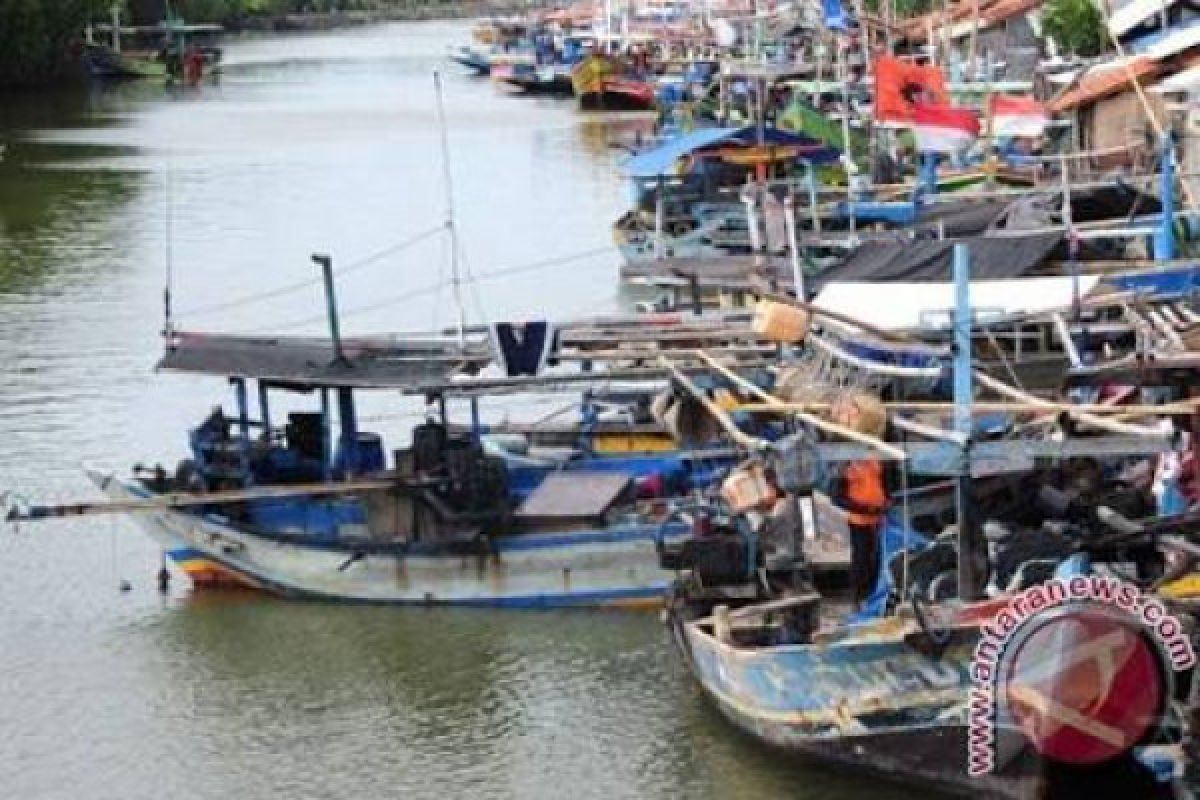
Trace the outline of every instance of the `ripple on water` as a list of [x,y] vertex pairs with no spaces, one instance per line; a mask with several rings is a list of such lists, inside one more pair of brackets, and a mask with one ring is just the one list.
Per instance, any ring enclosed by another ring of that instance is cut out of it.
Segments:
[[[355,608],[282,602],[251,595],[192,596],[180,585],[164,600],[153,589],[160,556],[129,522],[108,517],[59,521],[0,535],[0,784],[4,797],[106,800],[322,798],[808,798],[885,797],[792,765],[734,732],[703,700],[652,615],[608,613],[503,613]],[[189,427],[226,394],[223,382],[151,374],[159,349],[168,218],[176,311],[187,312],[315,277],[308,255],[321,249],[347,265],[441,222],[442,195],[430,76],[447,44],[468,35],[464,24],[387,26],[315,36],[238,38],[227,43],[228,71],[220,86],[169,95],[150,83],[4,108],[0,140],[12,143],[0,170],[0,359],[9,369],[0,385],[0,487],[49,501],[95,496],[79,470],[81,460],[119,466],[180,457]],[[608,226],[628,201],[610,139],[629,139],[646,120],[580,118],[567,102],[524,102],[446,69],[445,87],[461,234],[480,300],[492,318],[602,310],[613,302],[616,258],[609,254],[487,281],[486,273],[608,246]],[[447,295],[415,294],[445,267],[440,246],[428,243],[379,262],[338,282],[345,331],[410,330],[452,318]],[[323,329],[320,291],[315,283],[277,299],[183,319],[188,326],[245,330],[313,319],[283,332]],[[400,405],[391,397],[368,402],[370,413],[388,413]],[[411,298],[368,313],[353,310],[406,294]]]

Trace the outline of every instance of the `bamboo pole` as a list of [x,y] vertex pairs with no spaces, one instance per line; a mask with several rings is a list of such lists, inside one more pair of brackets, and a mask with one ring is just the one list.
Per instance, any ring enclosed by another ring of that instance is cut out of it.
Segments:
[[[1046,400],[1042,402],[1012,402],[978,401],[971,404],[971,412],[979,414],[1002,413],[1030,413],[1047,412],[1121,416],[1185,416],[1193,414],[1200,408],[1200,401],[1155,405],[1120,406],[1097,404],[1077,405]],[[794,403],[781,401],[773,402],[765,401],[760,403],[750,403],[739,406],[737,410],[752,413],[768,413],[788,411],[817,412],[829,410],[834,404],[829,402],[819,401]],[[925,401],[897,401],[880,403],[886,410],[922,413],[950,412],[954,407],[953,403]]]
[[[803,421],[823,431],[876,449],[893,459],[906,460],[907,456],[904,450],[877,438],[829,421],[804,411],[795,411],[794,414]],[[696,351],[695,355],[719,373],[736,384],[744,390],[778,409],[784,402],[731,370],[703,351]]]
[[673,378],[698,401],[699,401],[736,443],[750,450],[758,451],[766,449],[769,445],[766,441],[750,436],[740,429],[727,412],[715,403],[702,391],[680,370],[668,359],[664,357],[659,357],[659,364],[670,373]]
[[32,506],[24,512],[14,507],[7,514],[6,520],[30,520],[54,517],[70,517],[94,514],[147,512],[189,507],[243,503],[258,500],[337,495],[398,488],[404,485],[395,479],[387,478],[335,483],[302,484],[291,486],[264,486],[247,489],[218,491],[201,493],[167,493],[145,499],[44,506]]
[[1051,401],[1047,401],[1003,383],[976,369],[975,378],[979,383],[997,393],[1025,403],[1038,405],[1047,410],[1066,413],[1078,420],[1100,429],[1115,433],[1142,436],[1160,436],[1161,432],[1155,429],[1110,420],[1095,414],[1075,410],[1068,404],[1056,404]]

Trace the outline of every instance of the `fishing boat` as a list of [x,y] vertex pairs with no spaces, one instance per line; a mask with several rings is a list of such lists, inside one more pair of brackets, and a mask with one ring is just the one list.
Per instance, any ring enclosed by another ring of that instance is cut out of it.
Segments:
[[[667,584],[653,554],[667,498],[708,482],[725,457],[715,449],[666,453],[661,446],[632,444],[619,452],[504,445],[504,429],[490,430],[479,421],[475,400],[480,392],[515,389],[522,377],[469,378],[494,360],[486,339],[466,343],[383,339],[250,338],[175,332],[169,339],[159,369],[211,375],[233,382],[237,406],[230,414],[217,410],[189,433],[191,456],[172,469],[157,467],[126,478],[92,468],[90,477],[119,507],[134,511],[136,520],[169,556],[200,582],[232,581],[289,596],[366,602],[522,606],[620,605],[657,602]],[[387,456],[380,436],[360,429],[354,400],[357,392],[397,390],[433,399],[436,417],[413,430],[411,446]],[[319,406],[273,422],[272,404],[280,396],[319,396]],[[470,395],[474,421],[469,429],[455,428],[445,414],[448,396]],[[578,380],[562,375],[529,380],[533,385]],[[258,397],[257,412],[251,420],[248,397]],[[572,359],[570,350],[558,350],[555,359]],[[604,357],[584,351],[589,361]]]
[[[1088,769],[1061,766],[1037,725],[1050,712],[1030,712],[1021,683],[1002,688],[995,718],[993,768],[973,776],[968,763],[976,716],[970,700],[979,683],[976,654],[984,629],[1017,595],[1047,579],[1119,574],[1148,590],[1173,578],[1163,570],[1169,554],[1190,551],[1194,515],[1141,518],[1140,491],[1096,482],[1066,492],[1051,488],[1025,495],[1008,510],[971,508],[979,499],[971,484],[983,473],[1028,473],[1027,487],[1053,486],[1047,460],[1109,459],[1166,452],[1174,446],[1146,427],[1140,444],[1099,435],[1067,436],[1030,459],[1027,443],[1001,439],[977,441],[969,423],[974,407],[967,325],[956,327],[954,427],[909,428],[921,441],[876,438],[857,458],[898,459],[914,474],[945,470],[958,475],[961,514],[947,531],[915,532],[905,510],[894,506],[881,537],[879,569],[873,592],[859,609],[850,608],[843,593],[818,585],[795,543],[804,534],[792,526],[781,536],[763,521],[820,484],[827,454],[816,447],[817,431],[802,432],[784,447],[737,434],[739,422],[712,405],[707,407],[745,448],[750,458],[694,516],[693,537],[660,547],[662,564],[680,573],[668,603],[667,623],[681,654],[707,696],[733,724],[784,754],[875,777],[961,796],[1027,798],[1051,776],[1069,786]],[[1183,737],[1176,722],[1196,706],[1188,688],[1194,660],[1179,668],[1160,652],[1160,668],[1149,713],[1095,771],[1134,797],[1182,797]],[[714,369],[782,414],[801,409],[755,388],[713,360]],[[1073,639],[1064,659],[1100,646],[1086,637]],[[954,463],[918,452],[927,445],[940,448]],[[1139,703],[1128,693],[1101,695],[1118,703]],[[1095,415],[1058,406],[1098,425]],[[970,317],[962,291],[959,319]],[[764,482],[763,462],[776,476]],[[965,267],[955,273],[965,287]],[[1051,702],[1072,703],[1056,693]]]
[[746,208],[736,192],[753,175],[780,187],[788,181],[803,181],[803,171],[815,164],[826,164],[836,161],[839,152],[810,137],[770,127],[745,126],[704,128],[678,135],[628,158],[622,166],[635,199],[634,208],[622,215],[613,226],[614,238],[627,265],[663,259],[700,259],[749,253],[753,248]]
[[569,66],[553,64],[540,64],[532,62],[506,62],[492,65],[492,77],[504,86],[518,92],[533,95],[571,96],[573,92]]
[[614,61],[606,56],[593,52],[580,59],[571,69],[572,87],[582,109],[612,111],[649,110],[654,108],[656,97],[654,85],[648,80],[619,72]]
[[[673,537],[672,504],[713,480],[730,462],[727,444],[687,428],[678,411],[607,421],[598,406],[619,402],[611,390],[585,392],[578,424],[560,429],[489,424],[479,413],[479,398],[522,392],[548,392],[557,387],[610,387],[625,380],[635,404],[647,407],[646,394],[661,388],[665,372],[654,360],[664,347],[684,350],[701,343],[744,363],[760,363],[771,351],[732,321],[713,314],[697,319],[675,314],[646,318],[590,318],[556,325],[503,323],[461,336],[339,338],[293,337],[250,337],[171,331],[158,369],[217,377],[234,385],[234,409],[217,409],[187,434],[191,455],[173,467],[136,468],[129,476],[89,467],[88,476],[109,498],[108,504],[17,510],[20,518],[47,518],[66,514],[127,512],[198,585],[240,584],[292,597],[393,604],[443,604],[509,607],[654,604],[660,601],[669,577],[656,566],[656,541]],[[363,392],[397,391],[426,400],[427,421],[413,429],[410,446],[387,453],[381,435],[363,429],[355,401]],[[470,424],[456,426],[447,413],[456,398],[470,404]],[[544,373],[546,362],[573,365]]]
[[[413,432],[413,447],[396,453],[391,470],[379,436],[357,429],[354,392],[411,387],[419,375],[440,379],[481,362],[470,352],[393,345],[370,341],[346,341],[341,362],[335,362],[327,343],[180,335],[173,337],[160,368],[227,376],[235,383],[239,405],[234,414],[213,413],[189,434],[192,456],[173,470],[155,469],[127,479],[93,469],[88,475],[115,502],[147,505],[135,519],[172,559],[200,581],[234,581],[287,596],[363,602],[510,606],[615,605],[655,600],[665,586],[651,556],[658,525],[638,517],[631,474],[576,469],[551,476],[543,467],[540,485],[514,508],[503,459],[487,454],[477,438],[450,435],[444,421],[425,423]],[[321,396],[320,409],[290,413],[285,424],[271,424],[270,397],[298,393]],[[335,445],[330,433],[330,398],[335,395],[341,432]],[[245,403],[251,381],[257,384],[258,414],[252,421]],[[194,498],[180,505],[171,499],[180,492]]]
[[447,55],[450,60],[466,68],[478,76],[486,76],[490,74],[491,68],[491,54],[479,48],[466,45],[450,48]]
[[[90,80],[101,82],[132,79],[159,78],[175,83],[194,85],[218,72],[222,56],[219,39],[224,30],[221,26],[188,24],[171,15],[156,26],[121,26],[118,7],[114,6],[112,24],[87,27],[80,58]],[[98,40],[96,34],[108,34],[111,40],[106,43]]]

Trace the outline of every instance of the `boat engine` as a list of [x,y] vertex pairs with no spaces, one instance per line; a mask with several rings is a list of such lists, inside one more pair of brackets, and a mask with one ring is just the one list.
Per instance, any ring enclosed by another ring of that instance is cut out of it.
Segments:
[[[808,565],[798,558],[768,556],[761,546],[759,536],[750,529],[746,519],[737,516],[715,520],[702,510],[692,519],[692,533],[679,541],[668,543],[659,538],[659,565],[678,574],[667,599],[670,612],[690,619],[708,616],[718,607],[732,608],[807,595],[812,596],[808,601],[792,603],[778,612],[768,626],[740,626],[738,641],[789,643],[806,641],[816,629],[819,621],[819,605]],[[677,512],[669,517],[663,528],[686,515]]]
[[[443,425],[431,421],[414,428],[411,460],[415,472],[438,479],[437,494],[457,511],[482,513],[507,508],[508,483],[503,461],[487,455],[477,441],[469,435],[456,436],[449,433]],[[404,456],[397,455],[397,464]]]
[[659,555],[659,564],[661,568],[678,572],[688,572],[699,585],[709,587],[739,585],[753,582],[758,564],[756,537],[735,530],[725,531],[714,531],[706,535],[693,535],[675,544],[663,545]]

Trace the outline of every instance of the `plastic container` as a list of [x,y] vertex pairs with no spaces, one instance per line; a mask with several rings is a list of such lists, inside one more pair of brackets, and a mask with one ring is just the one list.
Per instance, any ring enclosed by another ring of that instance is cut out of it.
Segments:
[[763,299],[756,305],[752,323],[753,332],[757,335],[776,342],[793,343],[803,341],[807,333],[809,324],[808,312],[796,307]]

